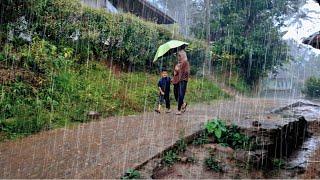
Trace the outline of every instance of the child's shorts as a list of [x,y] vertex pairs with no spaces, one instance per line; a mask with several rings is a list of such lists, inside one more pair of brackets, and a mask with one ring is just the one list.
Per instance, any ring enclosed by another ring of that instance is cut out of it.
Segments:
[[158,101],[160,105],[164,104],[165,102],[165,100],[164,95],[159,95],[159,97]]

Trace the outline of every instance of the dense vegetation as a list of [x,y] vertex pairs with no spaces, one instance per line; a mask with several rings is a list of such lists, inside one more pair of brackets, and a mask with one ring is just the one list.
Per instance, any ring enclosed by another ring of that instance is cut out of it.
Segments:
[[[173,38],[181,39],[181,37],[175,36],[167,29],[162,26],[147,22],[130,14],[120,14],[118,15],[107,13],[103,10],[99,10],[83,7],[78,0],[71,0],[67,1],[61,0],[35,0],[19,1],[5,0],[0,3],[1,9],[6,13],[1,15],[1,33],[0,38],[1,42],[8,41],[16,47],[16,45],[27,46],[37,37],[49,41],[56,46],[72,48],[72,54],[78,56],[76,61],[85,62],[92,60],[108,60],[113,63],[117,63],[130,70],[148,70],[152,65],[152,61],[156,50],[159,45]],[[204,47],[203,43],[194,40],[191,44],[189,54],[191,60],[197,62],[202,60]],[[9,56],[9,60],[16,61],[16,60]],[[38,66],[36,63],[32,65]]]
[[[2,132],[11,137],[34,133],[46,129],[64,126],[76,122],[85,122],[90,120],[87,116],[88,111],[97,111],[104,116],[125,115],[154,109],[157,98],[157,92],[156,83],[159,77],[152,72],[157,72],[157,67],[151,64],[154,54],[158,45],[165,42],[173,37],[170,31],[161,26],[146,22],[134,16],[127,14],[112,15],[105,12],[84,7],[76,0],[65,1],[61,0],[35,0],[19,1],[5,0],[0,2],[1,16],[0,37],[0,127]],[[203,79],[192,79],[188,89],[188,101],[196,102],[215,99],[227,96],[215,84]],[[196,60],[192,67],[197,67],[203,55],[204,45],[199,41],[192,41],[189,50],[189,57]],[[123,69],[136,72],[134,73],[117,73],[107,68],[114,64]]]
[[[289,4],[293,10],[298,0],[278,0],[280,1],[250,0],[211,0],[211,5],[210,32],[213,43],[212,47],[213,57],[213,64],[221,74],[226,71],[233,72],[227,75],[232,77],[233,74],[239,74],[248,84],[252,85],[263,76],[276,66],[280,65],[288,60],[286,47],[283,43],[277,27],[275,25],[275,21],[281,24],[283,15],[290,12]],[[193,26],[192,29],[197,38],[205,39],[205,33],[204,29],[206,26],[204,19],[204,14],[200,12],[204,12],[204,1],[194,1],[194,5],[198,10],[200,15],[193,17],[198,20]]]
[[[226,126],[226,122],[219,119],[215,119],[210,121],[205,124],[205,130],[204,134],[199,138],[203,140],[205,136],[206,138],[204,139],[208,139],[208,137],[214,137],[214,138],[216,142],[224,145],[229,146],[235,149],[248,149],[252,148],[253,144],[248,136],[240,132],[240,128],[234,124],[230,126]],[[198,142],[194,144],[199,144],[198,140],[198,139],[194,142]],[[204,142],[202,143],[206,143],[208,142]]]
[[305,89],[303,91],[308,97],[315,98],[320,98],[320,78],[312,77],[310,77],[310,78],[306,80],[305,85]]

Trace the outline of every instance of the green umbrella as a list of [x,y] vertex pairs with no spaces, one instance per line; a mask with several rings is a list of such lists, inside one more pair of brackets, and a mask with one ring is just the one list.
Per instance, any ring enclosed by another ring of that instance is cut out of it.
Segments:
[[184,42],[176,40],[172,40],[164,44],[159,47],[155,56],[153,62],[157,61],[160,58],[169,55],[178,51],[178,50],[186,48],[189,44],[189,43]]

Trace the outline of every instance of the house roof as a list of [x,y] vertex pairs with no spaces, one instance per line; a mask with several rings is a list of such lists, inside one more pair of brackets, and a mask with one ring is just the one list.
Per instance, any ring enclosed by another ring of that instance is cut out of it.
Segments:
[[318,32],[317,32],[311,35],[307,38],[304,39],[303,42],[305,44],[313,46],[315,48],[320,49],[320,31]]
[[139,1],[146,7],[151,9],[153,11],[159,15],[163,17],[165,23],[163,24],[171,24],[175,23],[175,21],[172,17],[160,10],[158,10],[160,9],[156,7],[146,0],[137,0]]

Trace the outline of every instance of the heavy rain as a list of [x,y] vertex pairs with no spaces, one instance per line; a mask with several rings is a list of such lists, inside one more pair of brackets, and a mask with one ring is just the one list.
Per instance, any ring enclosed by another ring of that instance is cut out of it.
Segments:
[[21,0],[0,0],[0,179],[223,179],[282,179],[287,178],[320,179],[320,0]]

